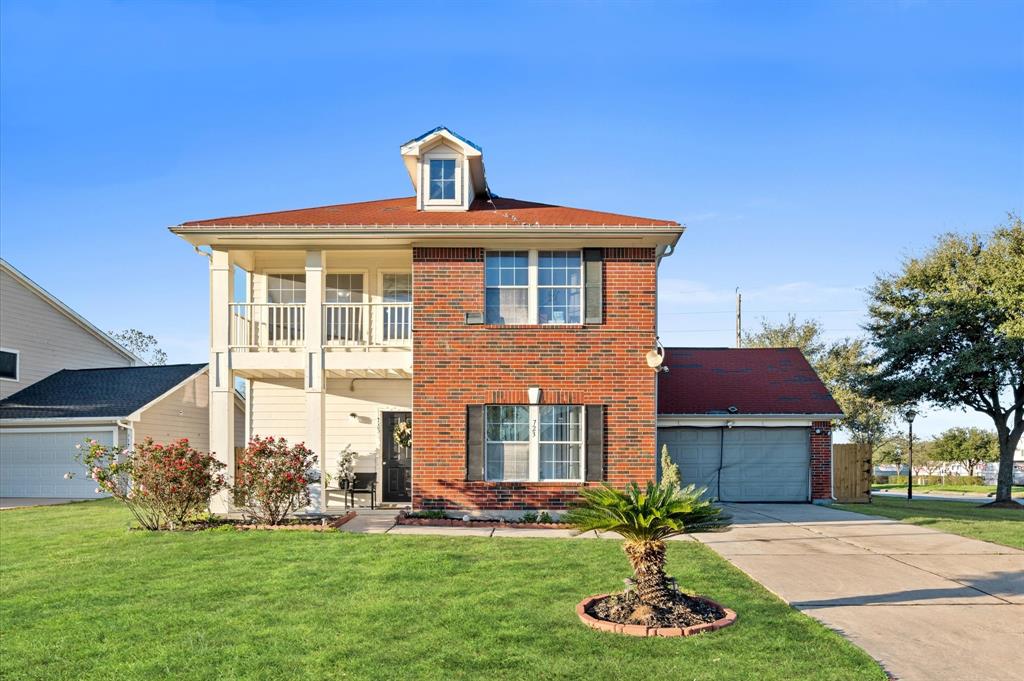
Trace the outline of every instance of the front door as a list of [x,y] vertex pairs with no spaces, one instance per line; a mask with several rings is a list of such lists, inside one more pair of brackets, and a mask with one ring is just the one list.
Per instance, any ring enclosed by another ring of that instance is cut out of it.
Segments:
[[382,431],[383,481],[382,500],[386,502],[406,502],[411,501],[412,454],[411,447],[403,447],[395,443],[393,432],[396,425],[403,421],[411,422],[411,412],[382,412]]

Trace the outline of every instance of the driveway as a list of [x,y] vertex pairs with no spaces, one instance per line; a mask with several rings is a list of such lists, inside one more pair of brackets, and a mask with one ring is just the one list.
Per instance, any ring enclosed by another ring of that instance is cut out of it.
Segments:
[[0,510],[7,510],[15,508],[19,508],[35,506],[64,504],[76,501],[75,499],[57,498],[28,498],[6,497],[0,497]]
[[1024,552],[996,544],[965,538],[892,520],[803,504],[728,504],[735,523],[731,532],[693,535],[796,608],[838,631],[878,660],[896,679],[928,681],[1009,678],[1019,672],[1024,641]]

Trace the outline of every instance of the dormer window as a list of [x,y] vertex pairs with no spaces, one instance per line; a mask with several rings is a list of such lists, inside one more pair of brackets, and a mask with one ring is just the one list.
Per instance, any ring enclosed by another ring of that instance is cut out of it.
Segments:
[[456,163],[455,159],[431,159],[429,167],[430,200],[454,200],[456,196],[456,184],[455,173]]

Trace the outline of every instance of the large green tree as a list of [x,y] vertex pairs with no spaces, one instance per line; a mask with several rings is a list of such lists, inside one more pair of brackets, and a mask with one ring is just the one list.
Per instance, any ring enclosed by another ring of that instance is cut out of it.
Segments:
[[849,339],[828,343],[824,338],[824,327],[816,320],[798,321],[795,315],[790,314],[785,322],[774,324],[762,318],[759,330],[743,335],[743,347],[798,347],[826,385],[846,416],[837,424],[849,433],[852,442],[869,444],[873,450],[887,438],[891,431],[895,412],[894,407],[865,393],[863,389],[863,377],[874,370],[867,344],[862,339]]
[[995,504],[1011,504],[1013,453],[1024,429],[1024,222],[1012,214],[1007,225],[996,228],[989,236],[944,234],[925,255],[905,260],[901,272],[879,276],[869,291],[869,320],[866,327],[877,352],[877,371],[865,382],[871,395],[892,404],[930,403],[945,408],[970,408],[990,416],[994,424],[1001,452]]
[[995,433],[981,428],[973,427],[967,428],[958,427],[948,429],[934,439],[932,445],[932,453],[937,460],[961,464],[967,471],[968,475],[973,476],[977,467],[982,463],[998,461],[999,455],[999,446],[998,439]]

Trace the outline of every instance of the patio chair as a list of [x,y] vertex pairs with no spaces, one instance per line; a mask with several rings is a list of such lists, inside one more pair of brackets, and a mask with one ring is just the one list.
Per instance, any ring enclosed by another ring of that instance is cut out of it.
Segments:
[[355,506],[355,494],[361,493],[370,495],[370,506],[372,511],[375,508],[376,498],[377,473],[354,473],[354,480],[351,481],[343,480],[341,489],[345,492],[345,508],[349,507],[350,501],[352,506]]

